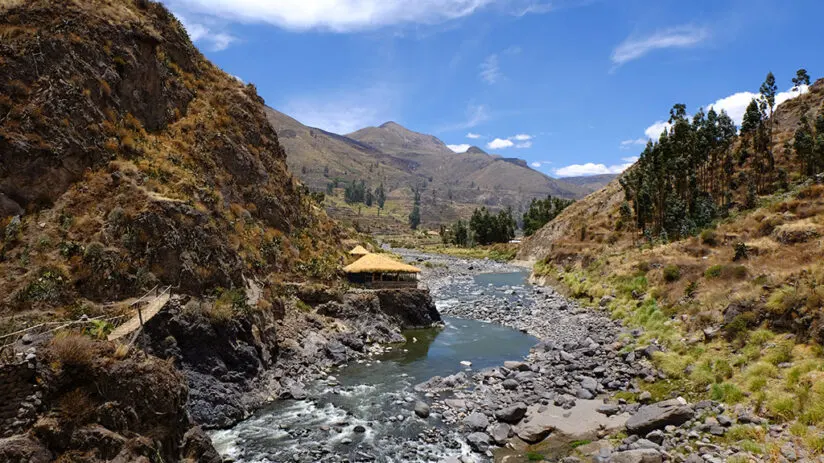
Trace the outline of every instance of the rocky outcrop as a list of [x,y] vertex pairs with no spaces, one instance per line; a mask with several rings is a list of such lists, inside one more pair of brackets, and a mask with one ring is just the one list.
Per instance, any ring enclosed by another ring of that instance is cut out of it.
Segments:
[[380,303],[380,310],[386,314],[403,329],[426,327],[442,320],[428,290],[420,289],[399,289],[397,290],[381,290],[375,291]]
[[185,376],[190,388],[188,407],[195,422],[209,428],[227,427],[245,418],[265,402],[279,398],[303,399],[307,397],[303,384],[330,366],[343,363],[363,355],[367,345],[406,342],[399,330],[412,326],[428,326],[440,318],[428,294],[423,291],[400,291],[390,296],[385,294],[393,291],[357,292],[341,295],[332,290],[301,286],[297,296],[310,301],[325,301],[310,312],[278,299],[270,302],[268,308],[246,307],[232,312],[230,316],[219,316],[212,301],[205,301],[187,296],[176,296],[153,318],[145,326],[148,352],[160,358],[171,359]]
[[249,310],[241,316],[236,316],[223,320],[210,315],[210,303],[192,299],[188,297],[174,297],[157,315],[146,323],[147,351],[160,358],[174,359],[175,364],[184,374],[191,390],[188,407],[195,421],[209,427],[227,426],[249,415],[249,408],[244,395],[253,388],[256,381],[264,371],[273,367],[278,357],[278,342],[276,328],[278,310]]
[[184,377],[168,363],[140,352],[128,352],[105,342],[95,342],[84,336],[70,335],[55,338],[35,352],[36,373],[40,391],[34,410],[36,416],[19,433],[0,440],[0,460],[14,462],[78,461],[78,457],[85,462],[115,462],[152,461],[159,458],[163,461],[192,461],[216,463],[221,461],[208,438],[190,419],[186,409],[188,390]]

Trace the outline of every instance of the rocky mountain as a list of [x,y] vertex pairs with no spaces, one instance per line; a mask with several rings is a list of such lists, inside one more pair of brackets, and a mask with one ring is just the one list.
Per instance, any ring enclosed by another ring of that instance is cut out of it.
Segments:
[[[382,183],[395,213],[390,212],[370,222],[377,229],[407,230],[405,218],[412,206],[413,188],[419,188],[421,193],[423,222],[432,226],[467,217],[475,207],[486,206],[494,208],[512,206],[516,211],[524,208],[532,198],[550,195],[568,198],[580,198],[594,190],[592,185],[580,185],[551,178],[529,167],[524,160],[489,154],[475,146],[463,153],[455,153],[436,137],[412,131],[394,122],[388,122],[378,127],[368,127],[344,136],[305,126],[282,113],[267,107],[267,116],[275,128],[286,151],[289,168],[313,191],[328,191],[329,183],[338,183],[333,195],[341,197],[344,184],[362,180],[373,189]],[[363,222],[371,217],[354,213],[352,208],[337,202],[327,202],[328,213],[336,217]]]
[[[254,86],[246,85],[215,67],[194,47],[180,22],[161,4],[145,0],[13,1],[0,3],[0,154],[0,333],[2,340],[0,375],[3,429],[0,438],[0,461],[221,461],[208,439],[192,419],[189,391],[205,409],[221,415],[242,416],[248,412],[230,398],[248,391],[272,364],[286,335],[274,327],[293,307],[281,292],[282,284],[336,279],[344,231],[331,221],[287,170],[286,157]],[[169,322],[175,331],[157,340],[142,338],[144,346],[156,341],[162,359],[134,348],[134,343],[103,342],[114,324],[132,317],[135,299],[156,286],[171,288],[171,304],[183,308]],[[214,340],[215,344],[197,359],[209,362],[207,373],[193,372],[185,367],[189,340]],[[20,393],[7,394],[6,384],[19,384]],[[183,329],[192,339],[174,339]]]

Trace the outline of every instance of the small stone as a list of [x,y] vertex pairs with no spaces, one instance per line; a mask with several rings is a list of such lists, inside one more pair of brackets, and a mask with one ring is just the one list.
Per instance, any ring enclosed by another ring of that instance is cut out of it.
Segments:
[[513,390],[517,389],[519,385],[517,381],[513,379],[508,379],[504,381],[503,381],[502,385],[505,389],[509,390]]

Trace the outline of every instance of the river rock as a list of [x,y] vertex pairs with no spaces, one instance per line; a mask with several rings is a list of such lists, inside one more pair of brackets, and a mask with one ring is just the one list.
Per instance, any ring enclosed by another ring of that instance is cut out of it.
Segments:
[[511,426],[505,423],[497,423],[490,428],[490,433],[493,440],[496,444],[502,446],[506,444],[508,440],[509,436],[511,432]]
[[489,421],[486,415],[478,412],[473,412],[465,419],[465,423],[470,429],[475,430],[482,430],[486,429],[489,425]]
[[526,363],[519,361],[504,361],[504,367],[510,370],[517,371],[528,371],[529,367]]
[[513,379],[508,379],[504,381],[503,380],[502,386],[507,390],[513,390],[517,389],[519,385],[517,381]]
[[597,392],[599,384],[594,378],[588,377],[583,377],[581,381],[581,387],[593,393]]
[[483,432],[473,432],[467,436],[467,442],[472,449],[477,452],[482,453],[487,451],[489,447],[489,435]]
[[656,429],[662,429],[669,425],[679,426],[690,420],[694,417],[695,413],[693,409],[678,399],[673,399],[642,407],[634,415],[630,417],[626,424],[627,432],[633,434],[644,435]]
[[614,453],[610,457],[610,463],[661,463],[663,460],[662,454],[658,451],[654,449],[637,449]]
[[414,408],[414,411],[417,416],[421,418],[428,418],[430,414],[430,406],[424,402],[420,401],[417,401]]
[[524,416],[527,410],[526,404],[520,402],[511,406],[500,409],[495,412],[495,416],[497,420],[506,423],[514,424],[520,421]]

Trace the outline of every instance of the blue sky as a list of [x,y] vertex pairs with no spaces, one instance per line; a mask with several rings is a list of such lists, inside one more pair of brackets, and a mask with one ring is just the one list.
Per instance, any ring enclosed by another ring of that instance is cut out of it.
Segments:
[[767,1],[761,0],[705,1],[549,0],[163,0],[184,23],[197,46],[222,69],[256,86],[267,104],[307,124],[341,134],[392,120],[419,132],[434,134],[458,150],[473,144],[493,153],[526,159],[537,169],[554,176],[619,172],[640,152],[648,136],[658,135],[673,103],[685,103],[690,111],[713,104],[738,118],[769,70],[775,73],[781,91],[789,91],[796,68],[805,67],[813,79],[820,77],[824,5],[820,0]]

